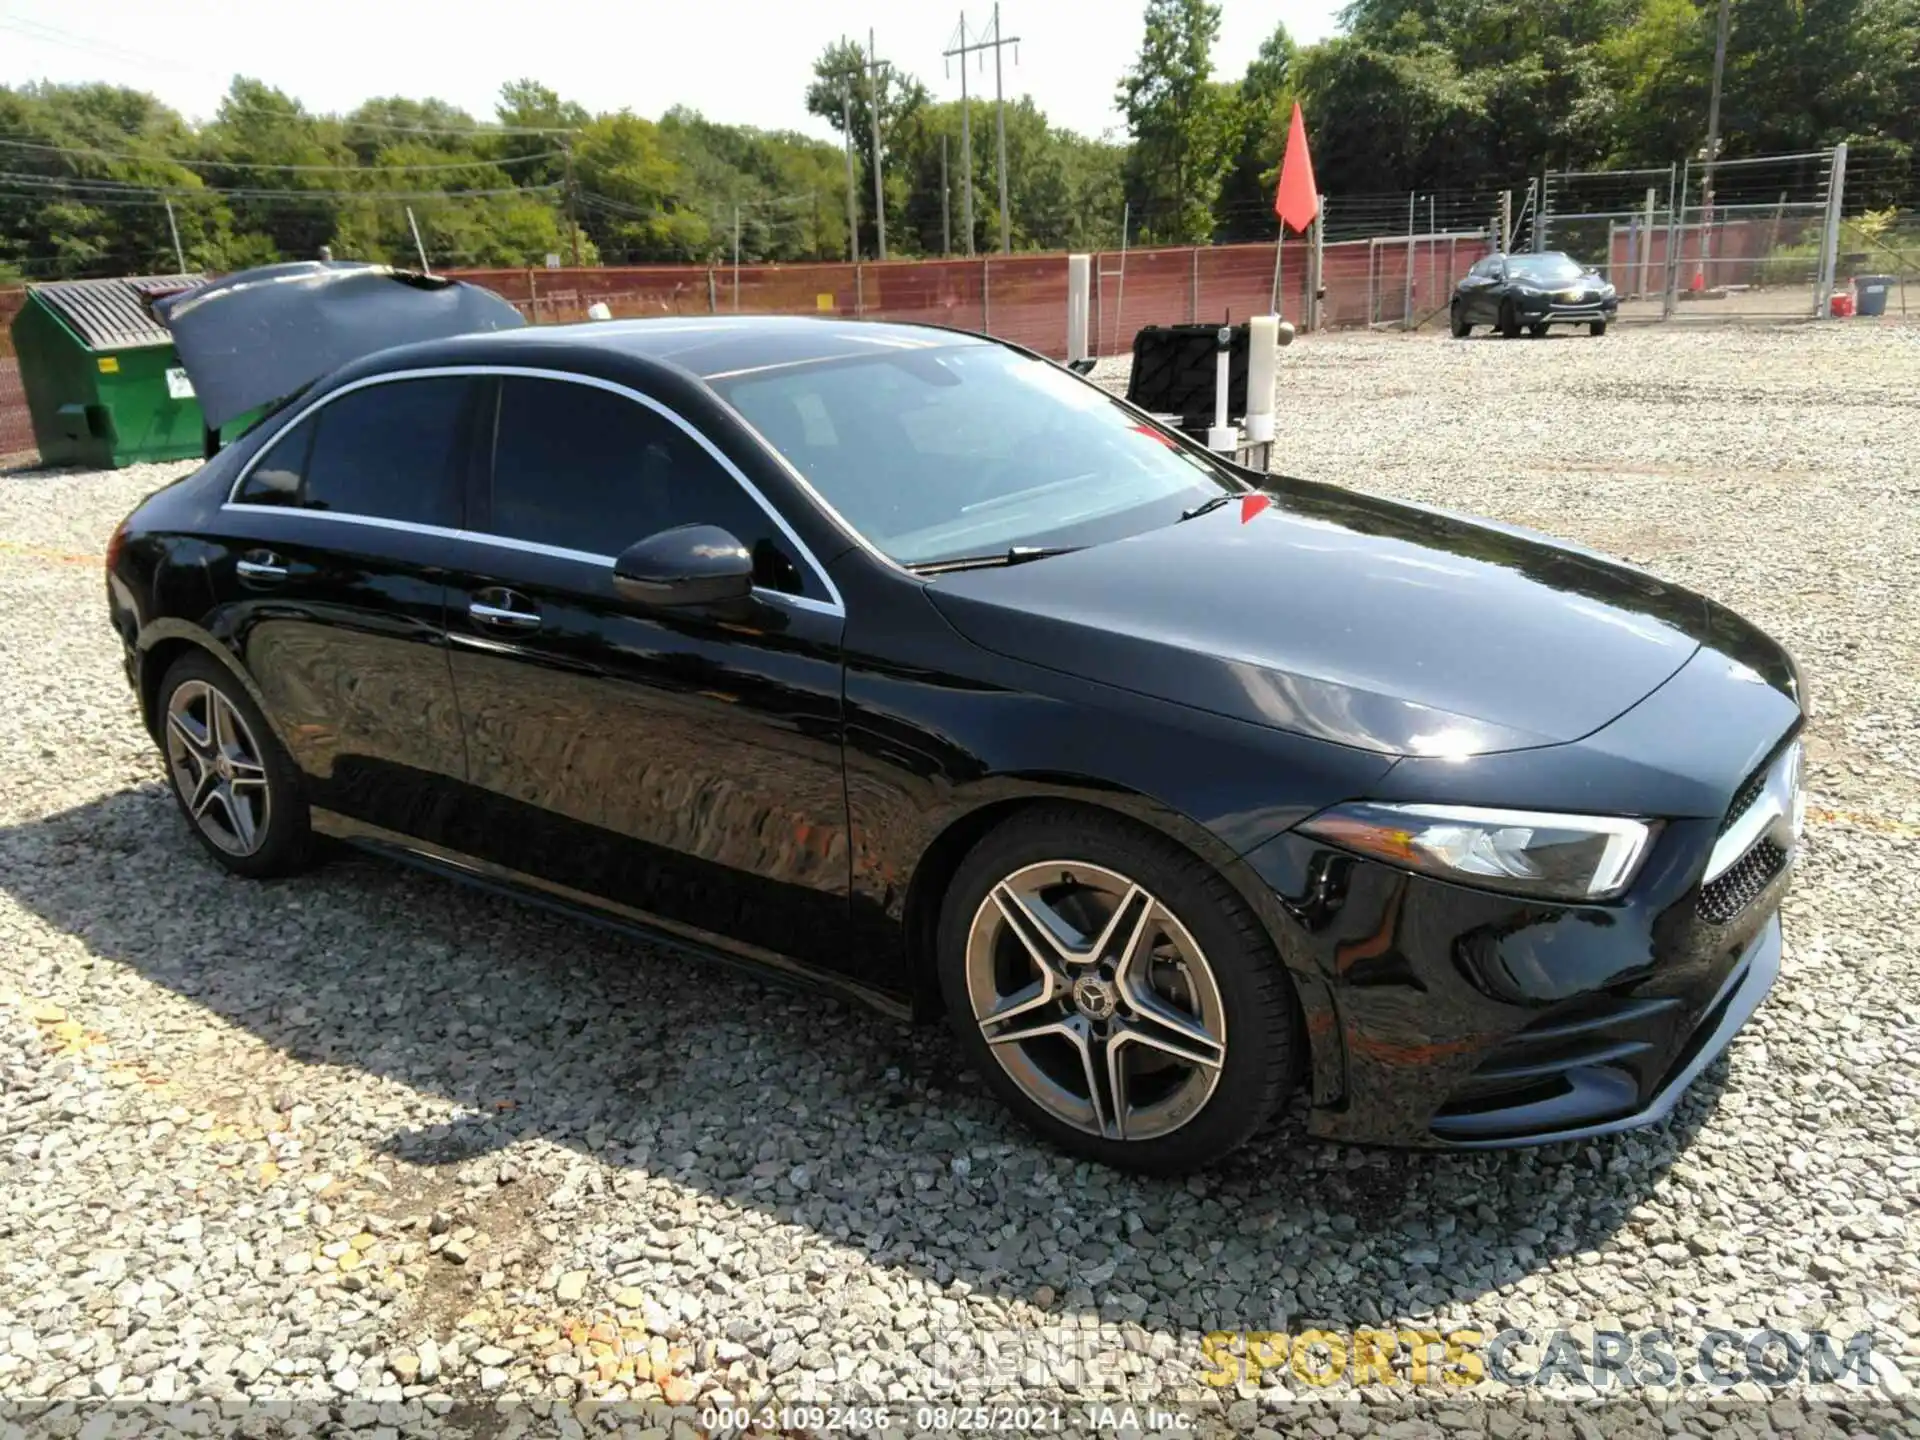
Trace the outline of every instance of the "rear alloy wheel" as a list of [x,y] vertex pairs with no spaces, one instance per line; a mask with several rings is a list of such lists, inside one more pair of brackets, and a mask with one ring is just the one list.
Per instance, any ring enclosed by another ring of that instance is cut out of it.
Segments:
[[257,710],[232,677],[210,658],[196,653],[178,660],[161,683],[162,745],[175,798],[204,845],[227,869],[253,878],[284,874],[300,867],[309,849],[308,815],[290,764]]
[[1259,925],[1222,879],[1198,860],[1126,825],[1088,817],[1057,826],[1017,821],[988,837],[962,867],[943,914],[940,941],[941,979],[951,1017],[971,1060],[1019,1117],[1065,1148],[1104,1162],[1155,1171],[1185,1170],[1214,1161],[1247,1138],[1291,1089],[1299,1049],[1293,992]]
[[1590,322],[1589,327],[1589,332],[1591,336],[1596,338],[1604,336],[1607,330],[1607,322],[1603,320]]
[[1504,338],[1517,339],[1520,334],[1520,324],[1511,301],[1502,301],[1499,313],[1499,331]]

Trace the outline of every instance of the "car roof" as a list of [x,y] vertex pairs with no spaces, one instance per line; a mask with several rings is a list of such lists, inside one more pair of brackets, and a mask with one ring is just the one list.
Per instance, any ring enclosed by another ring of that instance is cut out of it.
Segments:
[[386,351],[352,368],[358,372],[448,364],[541,364],[595,371],[618,370],[622,360],[661,361],[706,381],[730,378],[752,371],[913,349],[994,344],[985,337],[935,326],[808,316],[694,316],[546,325],[409,345]]

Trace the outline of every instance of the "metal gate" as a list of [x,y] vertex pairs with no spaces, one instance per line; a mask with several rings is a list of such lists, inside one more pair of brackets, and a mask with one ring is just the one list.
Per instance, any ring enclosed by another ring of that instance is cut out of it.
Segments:
[[1538,217],[1530,232],[1531,250],[1560,250],[1605,275],[1621,294],[1621,320],[1775,320],[1817,316],[1832,290],[1845,171],[1845,145],[1830,150],[1737,159],[1697,160],[1659,169],[1546,172],[1540,179]]
[[1688,165],[1681,178],[1679,218],[1668,244],[1667,318],[1681,320],[1810,318],[1822,314],[1834,286],[1835,255],[1844,185],[1846,146],[1834,149]]
[[1660,168],[1548,172],[1538,186],[1538,211],[1529,231],[1531,251],[1558,250],[1604,275],[1616,288],[1621,300],[1620,321],[1663,319],[1668,288],[1667,243],[1673,231],[1679,166]]

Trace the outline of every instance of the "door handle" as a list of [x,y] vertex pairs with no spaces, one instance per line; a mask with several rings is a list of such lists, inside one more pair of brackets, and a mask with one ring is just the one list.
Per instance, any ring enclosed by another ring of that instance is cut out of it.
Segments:
[[258,583],[273,583],[287,579],[288,569],[278,556],[269,551],[252,551],[236,562],[236,573],[242,580]]
[[474,601],[468,605],[468,615],[477,622],[509,629],[529,630],[538,628],[542,622],[539,613],[517,610]]

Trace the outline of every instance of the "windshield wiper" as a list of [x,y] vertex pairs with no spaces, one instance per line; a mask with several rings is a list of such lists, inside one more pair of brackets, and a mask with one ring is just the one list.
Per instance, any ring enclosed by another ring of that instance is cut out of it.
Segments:
[[1197,518],[1227,504],[1232,500],[1239,497],[1233,493],[1223,493],[1182,511],[1178,520],[1182,522]]
[[918,563],[906,567],[915,574],[928,575],[983,568],[999,568],[1075,552],[1083,546],[1048,547],[1012,546],[1005,550],[986,554]]

